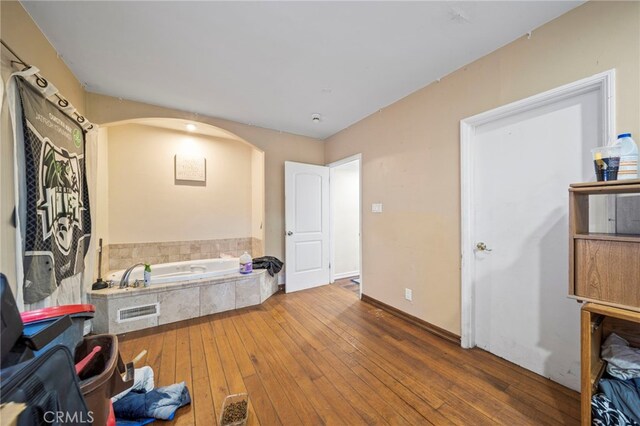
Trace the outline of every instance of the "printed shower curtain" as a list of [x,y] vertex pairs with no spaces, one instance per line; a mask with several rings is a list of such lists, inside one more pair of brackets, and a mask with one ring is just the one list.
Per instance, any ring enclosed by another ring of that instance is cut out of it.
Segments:
[[[16,243],[18,266],[18,302],[23,302],[25,310],[47,306],[83,302],[86,281],[91,281],[93,274],[84,274],[85,269],[92,271],[93,265],[92,256],[85,256],[90,248],[92,223],[90,211],[90,190],[87,180],[87,143],[84,132],[89,123],[79,123],[66,115],[76,110],[70,105],[66,106],[66,114],[46,98],[58,91],[49,83],[44,90],[33,82],[37,70],[32,67],[27,71],[13,74],[8,86],[9,103],[14,131],[15,159],[14,163],[16,214]],[[96,144],[95,132],[91,132],[91,143]],[[95,164],[95,154],[91,158]]]

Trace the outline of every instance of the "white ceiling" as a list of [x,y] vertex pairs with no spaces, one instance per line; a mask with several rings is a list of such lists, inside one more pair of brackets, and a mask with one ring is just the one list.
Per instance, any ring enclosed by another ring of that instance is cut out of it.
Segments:
[[[323,139],[463,66],[510,42],[582,3],[574,1],[448,2],[181,2],[23,1],[23,5],[78,78],[90,91]],[[311,121],[313,112],[323,115],[319,124]]]

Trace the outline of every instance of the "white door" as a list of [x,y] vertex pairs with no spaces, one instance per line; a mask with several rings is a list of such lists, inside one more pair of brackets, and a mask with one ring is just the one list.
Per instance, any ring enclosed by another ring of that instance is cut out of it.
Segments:
[[475,342],[479,347],[575,390],[580,388],[580,362],[579,303],[567,298],[568,276],[568,187],[570,183],[594,180],[590,149],[602,144],[602,100],[598,90],[477,126],[472,142],[472,198],[474,205],[472,221],[475,269],[474,277],[475,305]]
[[328,284],[330,279],[329,212],[329,167],[292,162],[285,162],[285,222],[286,242],[285,246],[286,278],[285,288],[287,293]]

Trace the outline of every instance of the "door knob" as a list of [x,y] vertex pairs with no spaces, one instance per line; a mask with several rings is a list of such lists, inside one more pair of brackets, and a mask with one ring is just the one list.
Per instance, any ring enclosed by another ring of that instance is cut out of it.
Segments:
[[288,231],[287,234],[287,236],[292,236],[293,234],[293,232],[292,231]]
[[476,245],[477,252],[478,251],[485,251],[490,252],[493,250],[488,248],[484,242],[478,242]]

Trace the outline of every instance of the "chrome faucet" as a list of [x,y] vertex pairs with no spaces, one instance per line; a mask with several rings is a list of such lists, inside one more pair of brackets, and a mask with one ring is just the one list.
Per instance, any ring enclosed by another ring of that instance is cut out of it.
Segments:
[[137,267],[140,266],[145,266],[145,264],[143,263],[137,263],[126,270],[122,276],[122,277],[120,281],[119,288],[125,288],[129,286],[129,283],[128,283],[131,272]]

